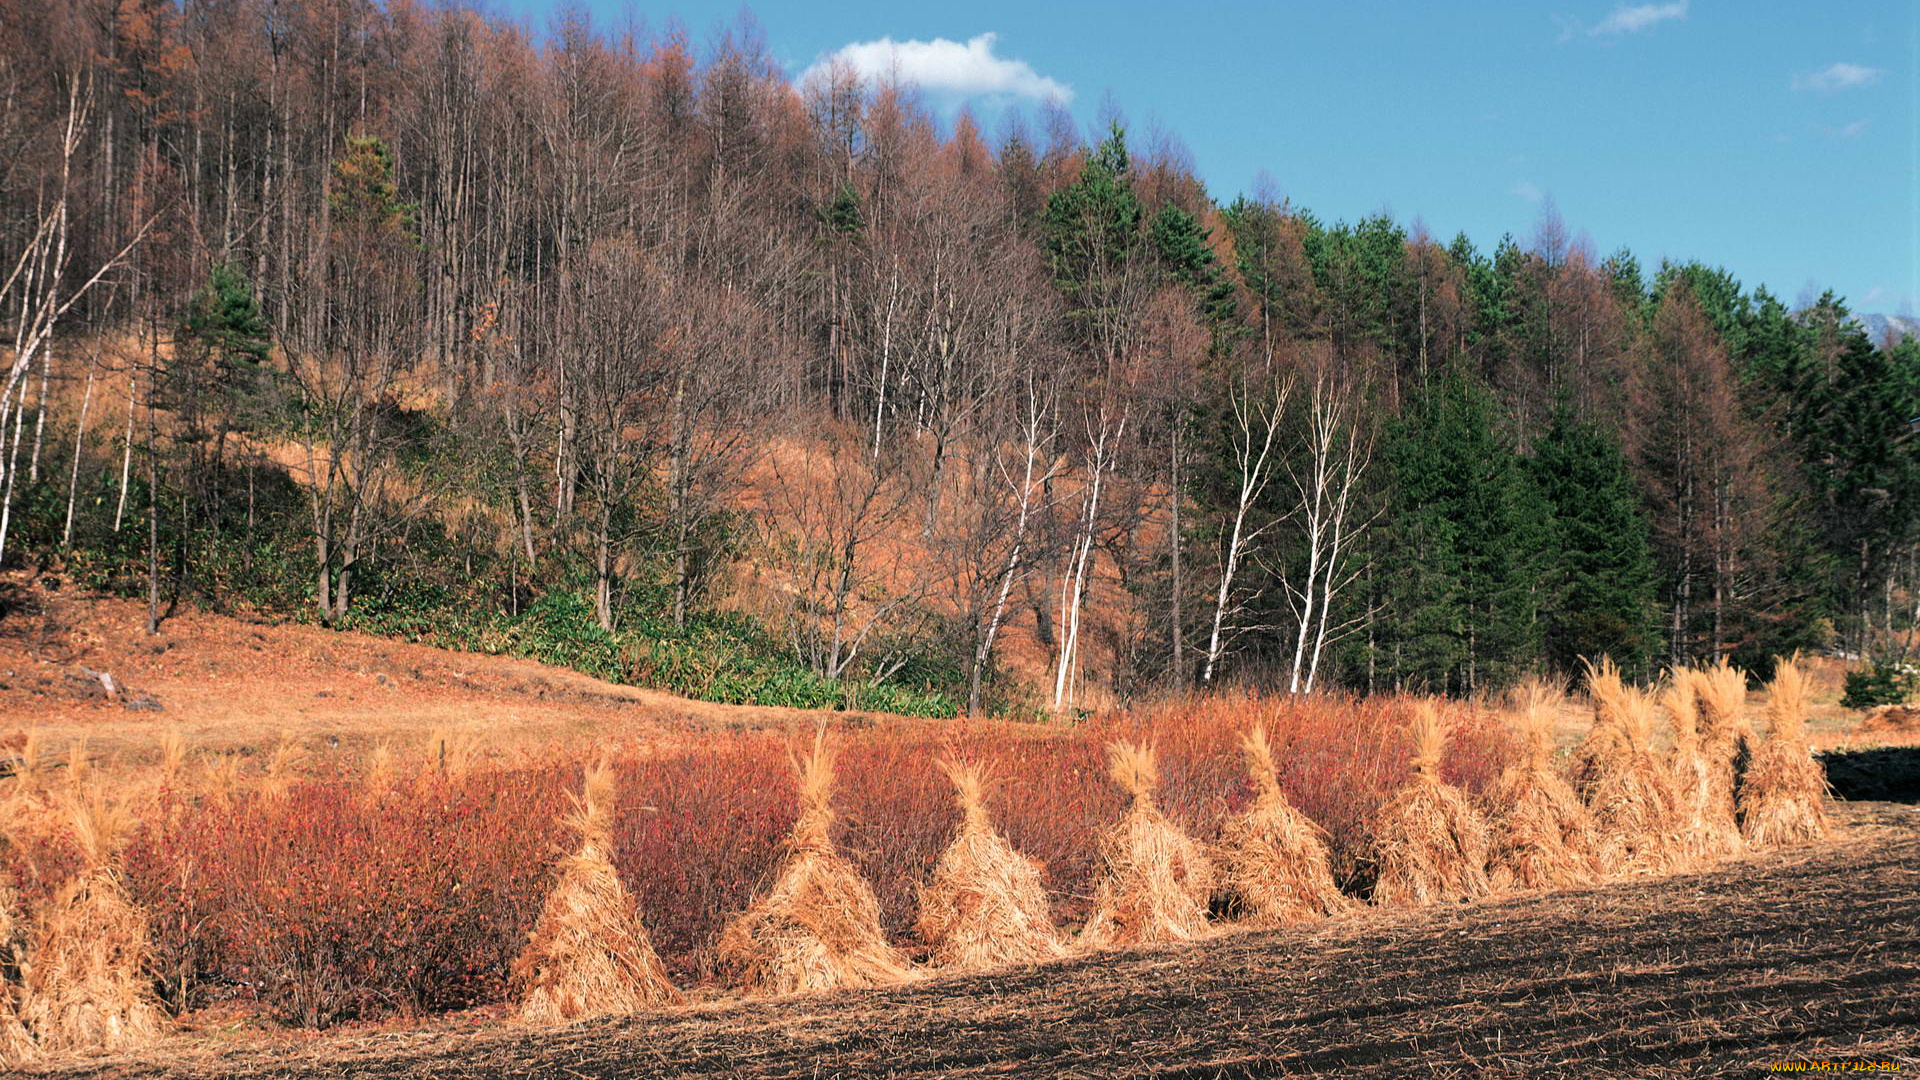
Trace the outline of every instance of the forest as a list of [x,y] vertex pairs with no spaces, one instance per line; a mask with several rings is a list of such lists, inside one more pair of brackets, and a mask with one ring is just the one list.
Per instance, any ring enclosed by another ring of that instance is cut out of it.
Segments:
[[1176,136],[1133,129],[1115,110],[1090,131],[1057,104],[983,125],[842,69],[796,84],[747,16],[710,34],[595,25],[578,14],[532,30],[451,2],[336,0],[0,0],[0,565],[146,600],[153,632],[184,605],[258,613],[541,659],[712,700],[921,713],[1064,712],[1231,683],[1284,693],[1332,689],[1478,694],[1608,655],[1631,677],[1723,659],[1766,673],[1776,655],[1828,650],[1849,658],[1854,701],[1905,696],[1920,574],[1920,344],[1870,338],[1837,295],[1781,299],[1705,261],[1645,263],[1625,248],[1604,255],[1549,208],[1526,238],[1442,238],[1386,215],[1331,222],[1275,193],[1209,194]]

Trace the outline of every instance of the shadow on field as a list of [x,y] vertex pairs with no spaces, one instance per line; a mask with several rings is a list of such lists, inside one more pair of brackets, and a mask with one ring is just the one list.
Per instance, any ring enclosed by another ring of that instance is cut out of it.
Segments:
[[1892,747],[1845,751],[1830,751],[1818,755],[1833,793],[1839,798],[1851,801],[1875,801],[1911,804],[1920,803],[1920,747]]

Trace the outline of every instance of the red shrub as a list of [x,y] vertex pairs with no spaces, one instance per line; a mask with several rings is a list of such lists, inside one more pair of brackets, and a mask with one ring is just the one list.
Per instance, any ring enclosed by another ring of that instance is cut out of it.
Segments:
[[[320,1027],[344,1019],[455,1008],[504,998],[511,963],[544,899],[566,833],[556,822],[581,774],[577,761],[401,783],[376,800],[354,784],[308,784],[275,798],[249,795],[223,806],[168,795],[129,848],[126,865],[136,895],[151,911],[158,977],[176,1009],[224,999],[257,1000],[291,1023]],[[933,765],[944,754],[985,763],[992,774],[989,810],[1015,846],[1046,864],[1058,918],[1069,927],[1083,917],[1092,888],[1099,835],[1124,809],[1124,796],[1105,774],[1104,742],[1121,736],[1153,742],[1160,750],[1163,806],[1203,840],[1251,796],[1237,739],[1257,719],[1272,735],[1284,790],[1330,834],[1338,871],[1351,880],[1365,876],[1367,820],[1408,774],[1407,699],[1223,697],[1098,718],[1073,728],[1040,729],[960,722],[941,729],[886,727],[842,732],[835,838],[875,887],[890,934],[909,948],[918,888],[959,823],[951,792]],[[721,929],[773,877],[797,808],[786,739],[774,733],[717,732],[698,752],[623,761],[615,860],[673,977],[684,984],[712,978],[711,948]],[[1448,780],[1476,793],[1490,786],[1512,750],[1505,729],[1488,714],[1461,710],[1444,770]],[[58,886],[72,856],[54,839],[9,847],[4,854],[31,907]]]

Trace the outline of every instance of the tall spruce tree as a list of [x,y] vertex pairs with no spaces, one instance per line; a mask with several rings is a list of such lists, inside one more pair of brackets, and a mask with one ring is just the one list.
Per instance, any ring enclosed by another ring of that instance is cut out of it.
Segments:
[[1391,517],[1381,552],[1380,577],[1387,609],[1377,641],[1387,653],[1375,659],[1397,685],[1462,694],[1507,685],[1538,658],[1543,581],[1552,544],[1551,515],[1524,464],[1501,429],[1498,405],[1485,385],[1458,361],[1414,396],[1402,418],[1391,429],[1385,455],[1391,477]]
[[1550,547],[1542,622],[1542,639],[1546,661],[1559,673],[1574,674],[1582,658],[1609,656],[1631,675],[1646,676],[1659,646],[1656,567],[1651,550],[1648,525],[1636,485],[1617,441],[1599,426],[1578,419],[1569,405],[1562,401],[1535,447],[1530,466],[1533,479],[1551,512]]

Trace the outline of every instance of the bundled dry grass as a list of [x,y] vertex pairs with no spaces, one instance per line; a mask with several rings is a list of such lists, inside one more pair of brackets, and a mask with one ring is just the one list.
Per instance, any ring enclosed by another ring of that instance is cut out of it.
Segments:
[[1523,684],[1516,693],[1518,732],[1525,746],[1525,758],[1504,770],[1494,789],[1494,803],[1502,810],[1492,826],[1489,853],[1489,881],[1495,890],[1572,888],[1594,883],[1603,874],[1594,841],[1591,813],[1554,763],[1553,715],[1558,693],[1536,680]]
[[1041,864],[1019,853],[993,826],[984,807],[985,781],[980,767],[943,760],[939,766],[954,785],[963,817],[956,837],[943,852],[930,879],[920,890],[917,930],[931,948],[931,959],[936,964],[966,969],[981,969],[1024,965],[1062,956],[1064,950],[1051,919]]
[[296,780],[295,766],[301,757],[302,749],[298,740],[291,736],[283,736],[277,744],[267,764],[261,787],[262,794],[270,798],[279,798],[284,796]]
[[212,754],[203,758],[201,785],[212,803],[221,807],[229,805],[241,786],[241,760],[236,754]]
[[1399,789],[1381,809],[1373,827],[1373,846],[1378,872],[1372,895],[1374,903],[1387,906],[1411,906],[1468,900],[1487,895],[1492,889],[1487,873],[1489,834],[1486,822],[1461,791],[1443,782],[1439,774],[1446,736],[1440,711],[1433,701],[1421,700],[1416,706],[1413,729],[1415,747],[1413,780]]
[[1825,804],[1827,789],[1825,771],[1811,756],[1805,737],[1806,678],[1794,661],[1783,659],[1777,665],[1775,678],[1769,687],[1768,717],[1770,726],[1768,737],[1754,752],[1740,788],[1740,822],[1743,836],[1750,845],[1759,846],[1804,843],[1826,838],[1830,831]]
[[42,786],[45,775],[44,738],[40,729],[36,727],[27,732],[18,753],[10,761],[16,791],[26,793],[38,790]]
[[1735,817],[1739,790],[1751,751],[1752,732],[1744,711],[1748,691],[1746,674],[1723,658],[1714,666],[1698,670],[1696,688],[1701,750],[1709,768],[1712,798],[1716,805],[1716,813],[1731,819]]
[[38,922],[25,975],[21,1015],[41,1049],[49,1052],[111,1050],[136,1044],[157,1035],[165,1023],[148,975],[149,945],[147,917],[128,894],[120,867],[120,851],[132,822],[125,808],[111,801],[95,786],[68,795],[69,824],[84,861],[81,871],[61,889]]
[[1666,761],[1675,790],[1679,845],[1688,860],[1709,860],[1738,854],[1743,845],[1730,802],[1721,798],[1716,782],[1716,770],[1703,750],[1699,711],[1706,676],[1699,672],[1683,667],[1672,670],[1659,698],[1673,725],[1673,738]]
[[399,767],[391,741],[383,740],[369,753],[363,778],[362,790],[365,797],[372,802],[378,802],[391,790],[398,777]]
[[18,981],[23,959],[23,942],[17,919],[17,896],[11,888],[0,884],[0,1068],[7,1068],[27,1063],[38,1056],[37,1049],[20,1015],[20,989]]
[[1321,829],[1290,803],[1278,784],[1274,756],[1263,725],[1256,725],[1242,737],[1242,748],[1256,794],[1252,804],[1224,824],[1219,847],[1222,891],[1250,922],[1280,926],[1348,911],[1352,905],[1333,880],[1329,851]]
[[1580,790],[1593,817],[1598,854],[1605,869],[1613,873],[1656,873],[1674,870],[1685,862],[1678,843],[1678,801],[1671,777],[1656,756],[1652,746],[1654,707],[1652,696],[1640,688],[1625,686],[1611,662],[1590,666],[1588,682],[1597,717],[1580,750]]
[[471,769],[480,749],[480,736],[470,727],[439,726],[430,731],[427,750],[432,768],[447,778],[457,780],[465,776]]
[[561,821],[580,837],[580,847],[560,861],[558,881],[547,898],[528,945],[514,962],[514,979],[522,989],[519,1018],[532,1023],[558,1023],[596,1016],[622,1015],[678,999],[639,916],[635,900],[622,883],[611,860],[611,827],[616,782],[611,766],[604,761],[585,772],[582,795],[570,797],[574,808]]
[[1105,832],[1100,845],[1100,868],[1091,910],[1077,943],[1092,948],[1191,940],[1205,934],[1215,869],[1203,848],[1164,813],[1153,796],[1159,781],[1156,753],[1152,747],[1118,741],[1107,744],[1110,776],[1129,794],[1131,802],[1121,821]]
[[879,900],[854,866],[837,851],[829,836],[833,818],[829,800],[834,777],[834,759],[822,729],[817,733],[811,753],[792,762],[799,776],[800,814],[788,839],[789,855],[774,884],[724,929],[717,946],[718,959],[746,987],[776,994],[877,986],[902,981],[914,975],[905,958],[889,944],[882,929]]
[[164,789],[177,789],[183,777],[189,750],[186,738],[178,729],[168,729],[161,738],[160,786]]

